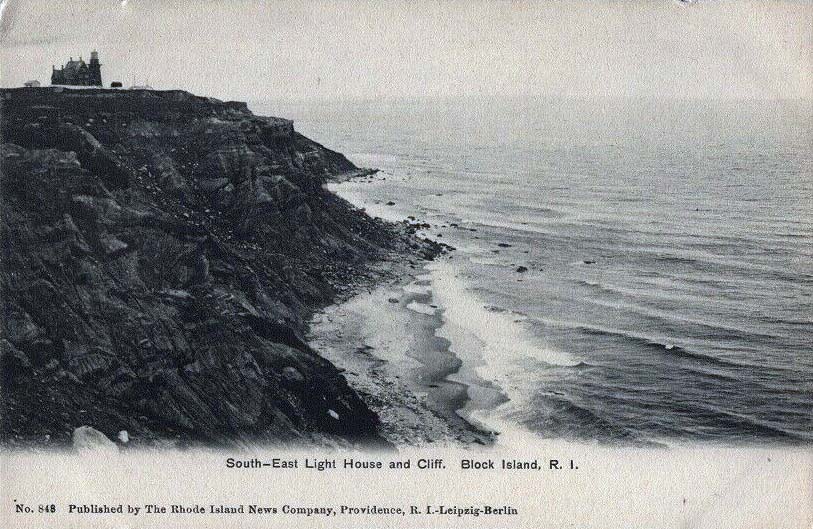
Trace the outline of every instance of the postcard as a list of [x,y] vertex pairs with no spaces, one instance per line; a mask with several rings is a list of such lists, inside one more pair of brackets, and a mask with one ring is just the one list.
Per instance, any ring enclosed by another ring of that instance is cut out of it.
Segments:
[[578,1],[6,0],[0,2],[0,238],[0,411],[0,526],[7,528],[648,528],[810,528],[813,516],[813,3],[727,0]]

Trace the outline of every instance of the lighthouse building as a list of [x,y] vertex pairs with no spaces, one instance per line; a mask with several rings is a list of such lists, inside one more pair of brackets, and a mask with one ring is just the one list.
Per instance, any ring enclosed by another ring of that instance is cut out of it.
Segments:
[[80,86],[102,86],[100,64],[97,51],[91,51],[90,63],[85,63],[81,56],[75,61],[72,56],[70,60],[59,69],[52,67],[51,85],[57,85]]

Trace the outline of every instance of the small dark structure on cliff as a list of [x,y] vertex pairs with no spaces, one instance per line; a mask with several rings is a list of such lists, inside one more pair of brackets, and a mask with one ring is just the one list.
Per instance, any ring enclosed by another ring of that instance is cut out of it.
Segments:
[[101,71],[100,69],[101,65],[98,58],[98,52],[94,50],[91,53],[90,63],[85,63],[81,57],[76,61],[71,57],[68,63],[64,65],[59,69],[52,67],[51,85],[58,85],[81,86],[102,86]]

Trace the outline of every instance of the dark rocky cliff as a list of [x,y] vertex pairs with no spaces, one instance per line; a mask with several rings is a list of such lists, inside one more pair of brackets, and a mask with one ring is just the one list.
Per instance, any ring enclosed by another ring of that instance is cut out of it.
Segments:
[[2,89],[2,226],[0,284],[2,299],[2,441],[6,444],[68,443],[72,429],[86,423],[111,436],[126,429],[134,442],[148,443],[160,439],[222,444],[253,440],[281,443],[377,443],[377,419],[332,365],[320,357],[303,341],[304,319],[315,309],[328,303],[373,261],[410,253],[431,259],[438,247],[412,239],[397,227],[376,221],[323,189],[325,179],[358,169],[344,157],[298,134],[289,120],[254,116],[243,103],[223,102],[179,92],[39,89]]

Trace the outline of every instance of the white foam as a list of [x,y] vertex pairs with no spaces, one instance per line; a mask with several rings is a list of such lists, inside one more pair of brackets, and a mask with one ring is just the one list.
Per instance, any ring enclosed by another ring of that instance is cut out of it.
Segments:
[[433,291],[439,304],[444,307],[444,319],[461,327],[482,341],[487,348],[485,360],[497,361],[522,357],[530,357],[551,365],[572,366],[578,363],[570,354],[539,345],[522,323],[524,319],[509,311],[502,312],[496,311],[472,293],[458,277],[456,268],[449,262],[430,264],[433,277]]
[[423,285],[415,283],[411,283],[403,287],[404,291],[409,293],[416,294],[427,294],[431,293],[431,285]]
[[397,206],[388,206],[382,202],[377,203],[369,198],[371,194],[368,187],[376,184],[377,182],[360,182],[349,181],[347,182],[335,183],[331,182],[324,185],[327,190],[339,196],[359,208],[364,208],[367,214],[373,217],[377,217],[390,222],[400,222],[407,219],[408,213]]
[[413,300],[405,307],[417,313],[428,315],[434,315],[437,309],[427,304],[418,302]]
[[369,293],[361,293],[335,308],[336,313],[322,320],[322,333],[329,333],[333,329],[344,329],[350,336],[347,341],[353,343],[362,343],[368,345],[372,355],[402,369],[413,369],[419,367],[420,363],[408,356],[414,340],[414,316],[410,316],[411,312],[400,310],[391,310],[388,300],[399,293],[382,288]]
[[[438,262],[428,266],[432,273],[434,299],[443,310],[444,323],[436,334],[450,341],[450,350],[468,366],[476,365],[475,371],[478,377],[498,385],[510,400],[497,409],[478,408],[476,401],[469,405],[470,418],[500,432],[498,444],[505,446],[516,446],[527,441],[530,432],[505,417],[512,411],[528,406],[530,393],[527,388],[528,371],[525,362],[528,358],[555,366],[574,366],[579,362],[569,354],[543,346],[529,332],[523,319],[510,312],[497,312],[490,308],[459,279],[457,270],[451,262]],[[477,388],[471,388],[468,395],[475,401]]]

